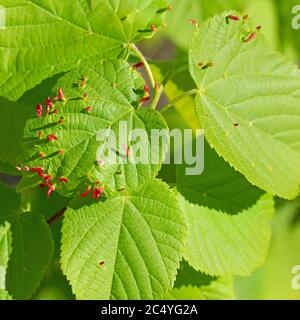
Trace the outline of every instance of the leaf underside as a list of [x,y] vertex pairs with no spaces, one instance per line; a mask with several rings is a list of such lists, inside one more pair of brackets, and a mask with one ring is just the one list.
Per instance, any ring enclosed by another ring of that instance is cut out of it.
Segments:
[[258,267],[262,265],[266,256],[271,236],[271,226],[274,210],[274,206],[272,197],[268,195],[264,195],[254,206],[235,215],[230,215],[223,212],[188,203],[181,195],[180,200],[188,227],[188,238],[184,256],[191,266],[197,270],[213,276],[220,276],[235,275],[246,276],[250,274]]

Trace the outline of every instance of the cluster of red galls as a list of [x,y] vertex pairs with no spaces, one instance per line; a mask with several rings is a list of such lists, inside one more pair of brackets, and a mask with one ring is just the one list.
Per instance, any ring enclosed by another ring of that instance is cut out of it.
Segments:
[[[47,197],[50,197],[56,188],[54,184],[51,183],[52,178],[51,177],[51,176],[45,173],[44,174],[44,170],[42,167],[38,167],[32,168],[31,169],[27,166],[26,165],[23,169],[23,170],[27,172],[31,171],[32,172],[36,172],[40,178],[41,178],[45,181],[39,184],[40,188],[44,188],[46,186],[48,189],[47,193]],[[68,183],[69,180],[68,179],[64,177],[60,177],[59,180],[62,183]],[[18,171],[22,171],[22,170],[20,167],[16,166],[16,170]]]
[[[100,198],[104,191],[104,188],[99,186],[96,186],[93,190],[93,192],[92,190],[92,186],[89,186],[85,191],[84,193],[80,194],[80,197],[83,198],[88,196],[91,192],[92,191],[92,198],[98,200]],[[99,183],[97,180],[96,185],[100,184]]]
[[[52,177],[48,174],[45,173],[43,168],[41,167],[35,167],[30,169],[27,165],[23,169],[23,171],[27,172],[31,171],[32,172],[36,172],[38,176],[44,180],[44,182],[41,182],[39,185],[40,188],[44,188],[46,186],[48,190],[47,193],[47,197],[49,198],[55,190],[56,188],[55,184],[52,183]],[[98,200],[104,192],[104,188],[99,186],[100,182],[96,181],[95,183],[96,185],[93,189],[91,185],[86,189],[84,193],[80,194],[81,199],[82,198],[87,197],[91,192],[92,190],[92,198]],[[59,180],[60,183],[68,183],[69,179],[65,177],[60,177]],[[16,170],[18,171],[22,171],[22,168],[16,166]]]
[[[50,97],[47,98],[45,102],[46,110],[46,116],[49,115],[49,114],[54,107],[55,106],[54,102],[59,101],[64,101],[66,100],[63,92],[61,88],[59,88],[57,96],[53,97],[53,102]],[[36,113],[39,118],[41,118],[43,115],[43,106],[40,102],[36,107]],[[58,112],[56,108],[55,110],[54,108],[53,113],[57,113]]]

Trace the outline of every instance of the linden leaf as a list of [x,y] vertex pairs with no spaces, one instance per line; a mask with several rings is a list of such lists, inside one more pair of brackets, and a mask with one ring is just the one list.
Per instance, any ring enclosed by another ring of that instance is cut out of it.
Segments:
[[[195,102],[200,123],[205,131],[205,135],[208,141],[222,157],[238,170],[252,183],[268,192],[288,199],[296,197],[299,193],[300,175],[300,129],[299,125],[300,109],[300,73],[297,67],[286,61],[286,59],[270,48],[260,31],[256,29],[250,19],[244,21],[240,14],[233,12],[227,13],[211,18],[197,29],[190,48],[190,72],[199,89]],[[226,22],[228,14],[235,14],[241,20],[237,21],[230,20]]]
[[[152,148],[152,129],[161,130],[168,134],[167,126],[163,118],[158,112],[148,108],[140,108],[140,100],[144,95],[144,82],[137,72],[124,61],[116,60],[93,65],[87,65],[71,72],[59,80],[53,94],[57,94],[58,88],[62,87],[67,101],[57,101],[49,115],[29,120],[26,124],[24,141],[29,154],[29,160],[23,164],[32,167],[39,166],[43,167],[45,172],[51,176],[51,181],[63,195],[72,195],[79,191],[83,192],[89,185],[93,185],[98,180],[108,193],[133,189],[147,180],[155,177],[160,169],[164,156],[168,149],[168,144],[161,145],[157,148]],[[146,142],[142,144],[134,140],[131,131],[135,129],[144,130]],[[116,155],[115,163],[102,163],[102,158],[105,154],[105,147]],[[146,163],[135,162],[134,151],[147,152]],[[105,139],[99,139],[99,131],[108,129],[112,130]],[[116,141],[115,146],[109,142],[114,132]],[[60,183],[59,177],[64,177],[68,179],[68,183]],[[157,156],[157,163],[149,163],[153,155]],[[121,143],[122,138],[128,138],[128,146]],[[86,76],[86,82],[82,88],[81,84],[82,78]],[[127,132],[120,129],[122,124],[127,126]],[[52,134],[56,137],[53,141],[47,141]],[[125,154],[128,147],[130,154]],[[40,157],[41,152],[46,157]],[[91,108],[87,111],[87,105]]]
[[21,196],[15,192],[10,187],[0,184],[0,225],[6,221],[10,224],[12,236],[12,250],[8,264],[6,279],[6,288],[11,295],[16,299],[29,299],[39,284],[52,257],[53,251],[53,242],[51,234],[43,216],[39,214],[30,212],[24,212],[21,206]]
[[65,215],[62,230],[62,268],[70,282],[77,299],[155,299],[160,298],[173,286],[183,247],[186,233],[186,228],[180,206],[176,197],[164,183],[154,180],[148,182],[139,190],[127,196],[117,196],[107,200],[103,203],[98,203],[78,210],[68,209]]
[[184,257],[193,268],[200,271],[213,276],[219,276],[238,275],[245,276],[250,274],[264,262],[268,249],[269,243],[271,236],[271,226],[274,210],[274,206],[272,197],[268,195],[264,195],[254,206],[235,215],[230,215],[224,212],[188,203],[181,195],[180,200],[182,205],[182,209],[185,214],[186,220],[188,227],[188,237]]
[[154,24],[156,29],[160,27],[167,10],[167,4],[165,0],[144,0],[140,1],[122,0],[94,0],[91,5],[85,0],[62,1],[58,0],[20,0],[16,1],[2,0],[0,5],[5,8],[6,26],[0,29],[0,47],[2,48],[0,56],[0,90],[2,95],[12,100],[17,100],[23,93],[32,88],[43,80],[55,74],[69,70],[82,62],[90,59],[115,58],[128,55],[128,44],[150,37],[154,34],[150,25]]

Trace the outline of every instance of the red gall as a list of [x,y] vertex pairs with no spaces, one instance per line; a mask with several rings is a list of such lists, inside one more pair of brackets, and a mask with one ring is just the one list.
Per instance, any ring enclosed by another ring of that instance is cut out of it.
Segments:
[[82,198],[87,197],[91,190],[91,186],[90,186],[83,192],[85,193],[80,194],[80,198]]
[[43,172],[44,169],[41,167],[35,167],[30,169],[32,170],[30,171],[35,172]]
[[45,187],[44,183],[40,183],[39,185],[39,189],[40,187],[41,189]]
[[36,109],[36,113],[39,118],[41,118],[43,114],[43,108],[41,104],[39,104],[41,103],[37,104]]
[[142,62],[140,62],[135,64],[131,67],[134,69],[138,69],[142,67],[144,67],[144,63]]
[[64,150],[60,149],[59,151],[58,149],[58,154],[61,155],[65,154],[64,153]]
[[149,88],[147,84],[145,84],[144,87],[144,92],[148,94],[149,94]]
[[59,88],[58,93],[58,99],[62,101],[66,101],[66,99],[63,92],[62,88]]
[[89,106],[88,105],[85,109],[86,112],[90,113],[93,109],[93,107]]
[[101,187],[97,187],[93,190],[92,197],[93,198],[97,200],[100,198],[104,191],[105,190]]
[[49,198],[55,190],[55,186],[53,185],[48,188],[47,197]]
[[247,38],[243,39],[243,43],[247,43],[254,39],[256,36],[256,32],[252,32]]
[[145,97],[141,99],[140,100],[141,105],[142,104],[150,100],[150,96],[147,96]]
[[86,86],[87,80],[87,78],[85,77],[81,80],[80,87],[82,87],[82,88]]
[[189,22],[194,25],[197,26],[198,24],[197,20],[195,19],[189,19]]
[[30,171],[30,168],[27,166],[26,165],[23,169],[23,171],[28,172]]
[[46,106],[49,106],[51,109],[54,105],[54,103],[52,102],[50,97],[48,97],[45,102]]
[[151,30],[152,32],[156,32],[157,30],[156,26],[154,25],[156,24],[151,24]]
[[50,106],[48,104],[46,107],[46,116],[48,116],[51,110]]
[[234,21],[238,21],[241,19],[237,16],[231,15],[228,15],[226,18],[226,22],[228,25],[229,21],[230,20]]
[[51,134],[47,136],[47,140],[50,142],[56,140],[58,140],[58,138],[55,134]]
[[22,172],[22,168],[18,166],[15,166],[15,169],[20,172],[21,170]]
[[68,183],[69,181],[69,179],[64,177],[60,177],[59,179],[61,183]]
[[44,172],[42,171],[38,171],[37,174],[38,172],[38,176],[44,179],[46,179],[44,178],[48,175],[44,174]]

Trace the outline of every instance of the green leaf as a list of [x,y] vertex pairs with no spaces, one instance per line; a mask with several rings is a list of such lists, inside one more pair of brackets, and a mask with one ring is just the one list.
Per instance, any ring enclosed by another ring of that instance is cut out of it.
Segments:
[[[190,50],[190,70],[200,92],[196,97],[196,109],[200,123],[205,131],[206,138],[221,156],[245,176],[252,183],[272,194],[290,199],[295,197],[299,194],[300,172],[300,136],[299,121],[300,111],[299,107],[300,97],[300,74],[298,69],[279,54],[271,50],[259,30],[255,38],[248,42],[243,42],[253,32],[257,31],[251,21],[230,21],[227,25],[225,17],[230,13],[226,12],[209,20],[197,29]],[[212,62],[213,66],[204,70],[197,65]]]
[[274,210],[272,197],[268,195],[264,195],[254,206],[235,215],[229,215],[223,212],[196,205],[190,204],[181,196],[180,199],[188,227],[188,237],[184,257],[189,263],[195,269],[210,275],[217,276],[238,275],[247,276],[264,262],[267,252],[271,235],[271,224]]
[[[276,10],[277,4],[275,4],[273,0],[229,0],[225,1],[221,0],[208,1],[204,0],[170,0],[173,10],[167,17],[167,21],[168,27],[165,32],[168,39],[169,39],[182,49],[188,49],[191,40],[194,27],[189,21],[190,19],[194,19],[199,23],[203,22],[204,20],[213,15],[221,13],[226,10],[238,10],[246,13],[255,19],[256,24],[263,24],[263,32],[271,44],[276,47],[278,43],[278,36]],[[281,4],[291,0],[279,1]],[[290,23],[286,23],[286,27],[290,28]]]
[[[137,72],[135,71],[124,61],[115,60],[87,66],[71,72],[59,80],[52,94],[56,94],[59,87],[63,89],[68,102],[56,102],[55,107],[59,112],[42,118],[35,118],[28,121],[25,130],[25,139],[26,147],[29,153],[29,160],[23,165],[36,166],[41,166],[52,176],[52,181],[57,182],[62,175],[70,180],[66,185],[58,184],[57,190],[64,195],[71,195],[78,191],[78,187],[83,192],[89,184],[93,184],[97,180],[101,181],[106,190],[134,189],[140,184],[156,176],[169,146],[167,145],[160,146],[158,151],[160,164],[136,164],[128,157],[128,163],[106,164],[100,167],[97,161],[104,155],[97,152],[101,146],[106,146],[115,152],[118,160],[124,158],[124,150],[119,148],[119,126],[121,121],[126,123],[127,127],[128,140],[132,143],[132,150],[139,149],[139,144],[131,138],[131,129],[143,129],[147,131],[148,145],[143,145],[143,149],[148,148],[149,161],[151,154],[151,143],[150,138],[152,129],[168,129],[162,116],[158,112],[148,108],[139,108],[138,103],[143,95],[144,82]],[[109,128],[115,133],[117,140],[117,146],[112,146],[105,140],[101,142],[97,137],[100,130]],[[81,88],[79,85],[83,76],[88,78],[86,88]],[[48,142],[46,137],[51,134],[55,134],[59,140]],[[44,152],[46,156],[43,160],[38,157],[39,152]],[[86,106],[94,107],[90,113],[84,111]],[[40,130],[43,134],[43,139],[38,139],[37,134]],[[87,100],[83,100],[83,94],[87,92]],[[59,119],[65,120],[62,125],[58,124]],[[65,151],[63,155],[59,154],[58,149]],[[121,138],[125,138],[125,134],[121,134]]]
[[13,295],[15,299],[29,299],[39,284],[50,261],[53,253],[53,242],[50,231],[42,215],[29,212],[24,212],[21,206],[21,196],[15,193],[14,190],[0,183],[0,225],[6,221],[10,222],[13,238],[12,245],[13,249],[10,257],[7,271],[6,286],[7,290]]
[[193,287],[197,287],[208,286],[212,281],[218,279],[215,277],[213,277],[197,271],[193,268],[184,260],[182,260],[180,264],[180,269],[179,267],[177,275],[176,277],[175,288],[188,287],[192,286]]
[[[180,206],[175,196],[164,183],[154,180],[147,183],[139,190],[127,196],[118,196],[97,204],[77,210],[69,209],[65,214],[62,231],[62,268],[70,282],[77,299],[157,299],[162,297],[166,292],[172,288],[181,256],[186,233],[186,228]],[[98,264],[103,261],[103,265]]]
[[19,165],[19,162],[24,161],[25,153],[22,142],[24,131],[26,121],[36,115],[36,111],[34,107],[38,101],[44,101],[46,96],[48,96],[54,85],[62,75],[60,74],[42,82],[41,84],[30,90],[17,102],[11,102],[4,98],[0,98],[0,137],[1,141],[0,158],[0,171],[12,175],[20,175],[15,169],[15,165]]
[[5,8],[6,18],[6,28],[1,28],[0,33],[1,60],[0,67],[0,88],[1,94],[10,99],[16,100],[25,92],[47,78],[62,71],[67,71],[79,64],[88,60],[99,60],[103,58],[115,58],[128,55],[128,44],[136,42],[144,38],[150,38],[153,34],[151,27],[153,23],[158,29],[166,13],[159,9],[167,8],[166,0],[143,0],[138,2],[130,0],[94,0],[92,4],[92,11],[86,0],[76,0],[69,2],[58,0],[20,0],[16,1],[2,0],[1,5]]
[[0,289],[5,289],[6,287],[5,282],[6,284],[6,272],[10,255],[12,250],[11,241],[12,243],[12,237],[10,229],[10,223],[6,223],[2,226],[0,226]]
[[233,286],[233,282],[231,276],[226,278],[220,278],[211,282],[209,285],[205,286],[198,287],[192,286],[183,286],[179,288],[175,288],[164,297],[164,300],[234,300],[235,298]]
[[12,298],[6,290],[0,289],[0,300],[12,300]]
[[227,163],[205,142],[204,153],[204,162],[205,166],[204,171],[201,175],[193,176],[186,175],[185,171],[188,166],[186,165],[178,165],[176,168],[176,176],[177,188],[181,193],[189,202],[207,207],[207,208],[219,210],[231,214],[236,214],[254,205],[263,193],[263,191],[252,185],[247,181],[243,175],[238,172]]

